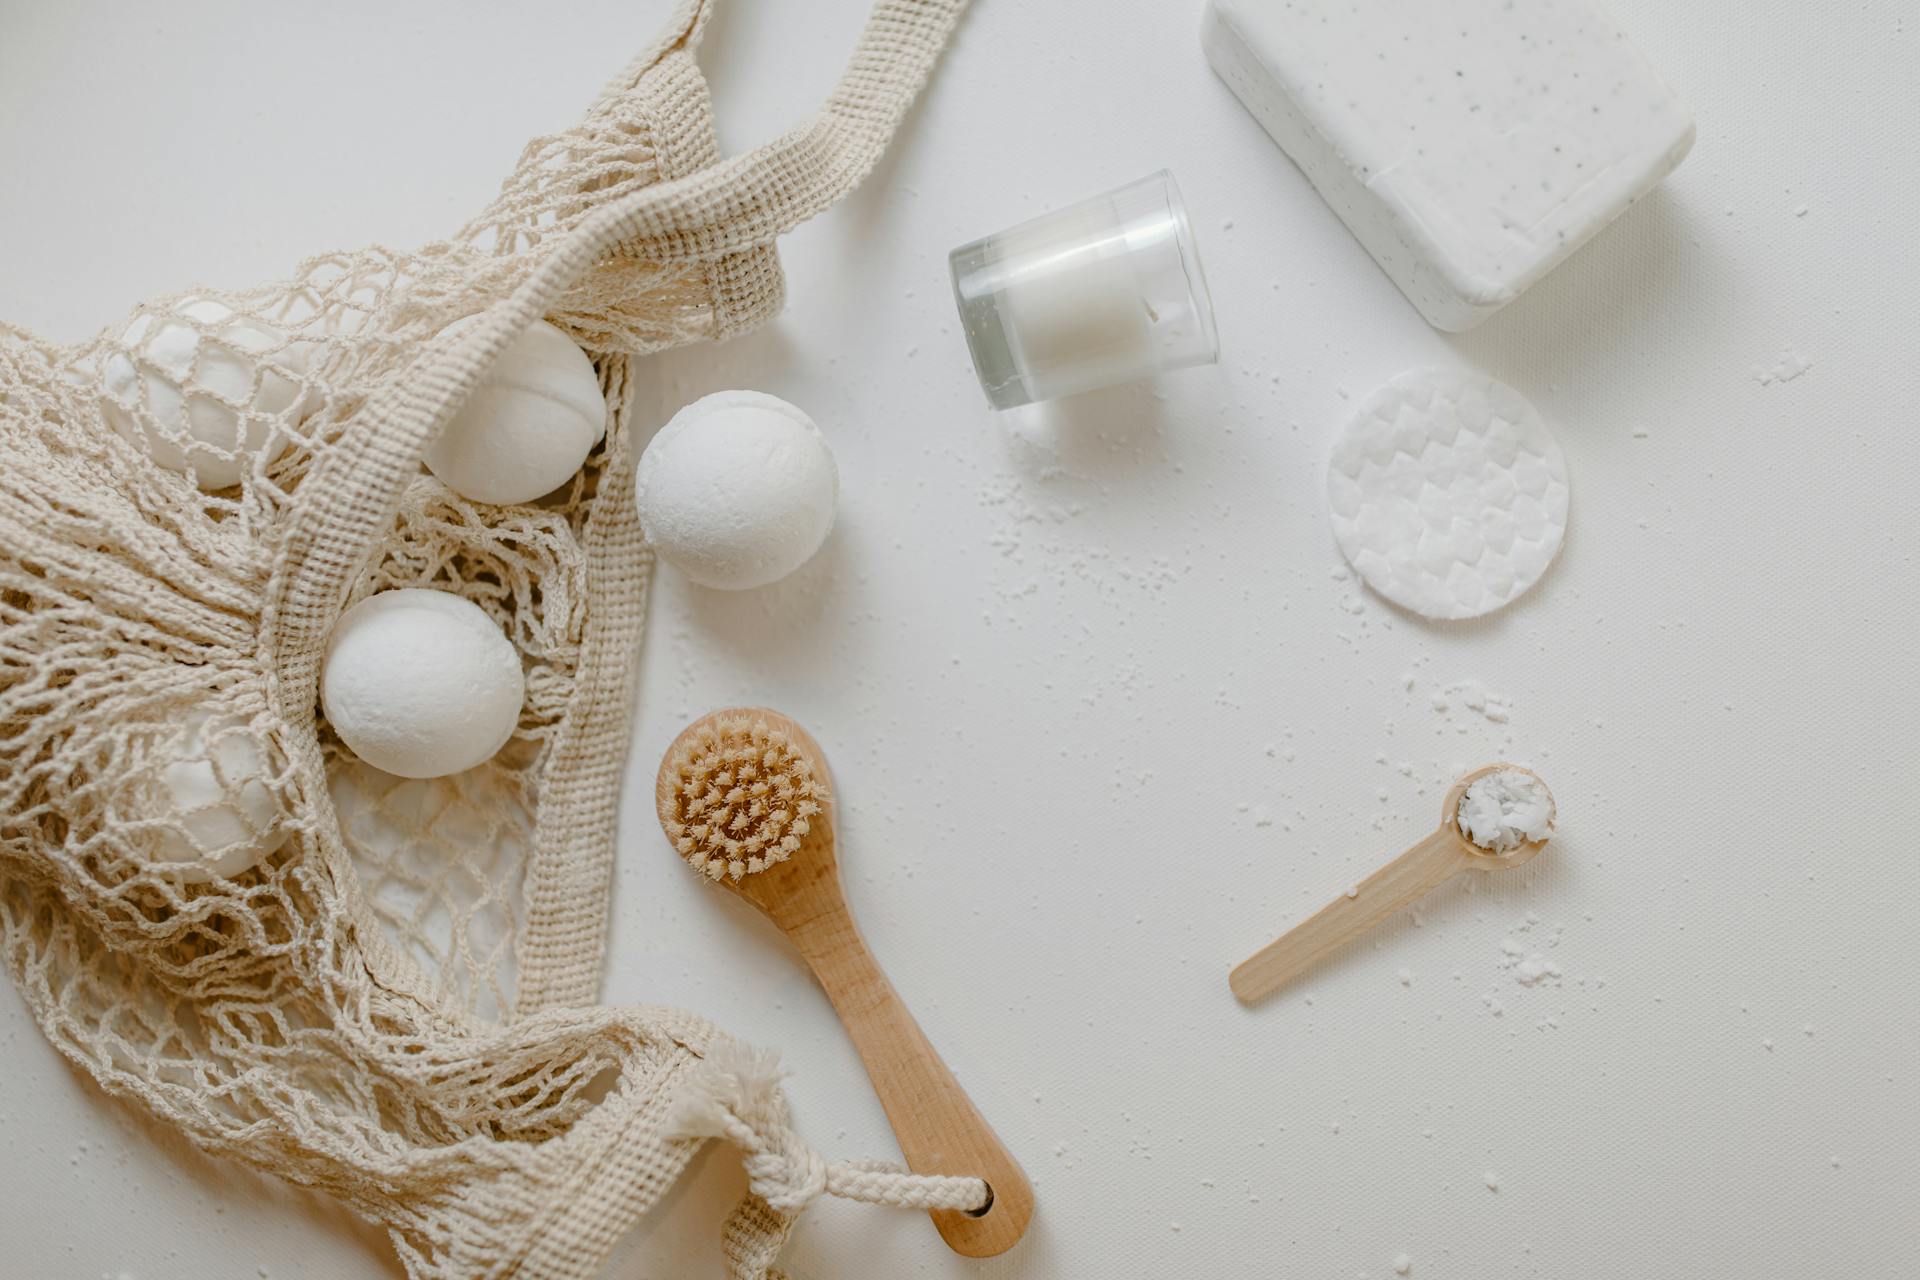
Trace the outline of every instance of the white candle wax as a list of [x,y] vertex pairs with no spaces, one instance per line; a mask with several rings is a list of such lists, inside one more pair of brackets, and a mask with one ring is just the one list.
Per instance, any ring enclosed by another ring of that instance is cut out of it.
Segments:
[[1068,240],[1068,247],[1030,253],[1017,241],[1008,247],[1010,258],[1025,268],[1012,273],[998,299],[1011,353],[1036,398],[1045,398],[1130,380],[1156,368],[1154,317],[1123,236],[1110,222],[1076,209],[1069,218],[1043,228],[1049,240]]

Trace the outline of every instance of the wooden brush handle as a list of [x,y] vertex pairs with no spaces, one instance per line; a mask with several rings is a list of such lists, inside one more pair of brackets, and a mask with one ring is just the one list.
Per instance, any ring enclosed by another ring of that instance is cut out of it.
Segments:
[[1337,899],[1233,969],[1229,986],[1241,1001],[1251,1003],[1270,994],[1350,939],[1423,896],[1472,862],[1460,838],[1452,829],[1443,827],[1362,881],[1352,894]]
[[789,934],[828,994],[863,1061],[912,1172],[984,1178],[991,1188],[993,1202],[982,1212],[932,1211],[930,1217],[948,1245],[963,1256],[988,1257],[1007,1251],[1023,1236],[1034,1209],[1033,1191],[1025,1175],[934,1050],[867,947],[844,905],[813,917]]

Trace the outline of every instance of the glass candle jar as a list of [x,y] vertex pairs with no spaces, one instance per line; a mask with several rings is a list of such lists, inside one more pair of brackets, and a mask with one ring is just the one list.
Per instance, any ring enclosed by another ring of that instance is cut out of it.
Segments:
[[949,255],[955,295],[976,373],[990,404],[1001,410],[1145,378],[1163,371],[1214,362],[1219,352],[1211,302],[1184,207],[1170,172],[1164,171],[958,248]]

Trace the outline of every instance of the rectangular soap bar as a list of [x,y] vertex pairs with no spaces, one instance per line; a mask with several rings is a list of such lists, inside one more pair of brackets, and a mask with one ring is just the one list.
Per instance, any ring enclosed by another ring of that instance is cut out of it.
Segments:
[[1518,295],[1655,185],[1685,157],[1695,135],[1690,112],[1607,16],[1588,0],[1209,0],[1202,35],[1210,63],[1431,324],[1452,332],[1471,328]]

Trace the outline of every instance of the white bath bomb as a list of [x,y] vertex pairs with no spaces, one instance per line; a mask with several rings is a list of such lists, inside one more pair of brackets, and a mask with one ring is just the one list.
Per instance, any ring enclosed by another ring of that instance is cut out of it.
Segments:
[[211,491],[236,485],[258,455],[271,463],[290,443],[283,428],[296,422],[305,390],[297,378],[307,370],[312,349],[265,322],[237,316],[227,305],[207,298],[182,302],[172,311],[143,311],[129,325],[101,366],[103,415],[116,432],[145,449],[158,465],[190,474],[201,489]]
[[546,321],[537,321],[501,353],[495,367],[425,453],[426,466],[444,483],[467,499],[496,505],[531,502],[568,482],[606,432],[607,408],[598,377],[588,356],[563,332]]
[[489,759],[513,734],[524,698],[524,679],[517,651],[493,620],[471,601],[440,591],[409,588],[383,592],[361,601],[342,616],[330,637],[321,676],[322,704],[335,733],[361,760],[388,773],[411,778],[437,777],[469,769]]
[[651,441],[640,460],[636,480],[637,506],[644,533],[659,555],[697,583],[714,588],[745,589],[769,584],[798,568],[820,548],[833,526],[839,479],[831,451],[818,427],[799,408],[770,395],[748,391],[713,393],[681,409]]
[[148,860],[182,885],[204,883],[215,877],[230,878],[261,862],[283,844],[287,833],[279,824],[280,809],[266,782],[270,772],[265,748],[243,718],[197,713],[189,718],[180,736],[163,744],[148,792],[148,816],[164,823],[152,830]]

